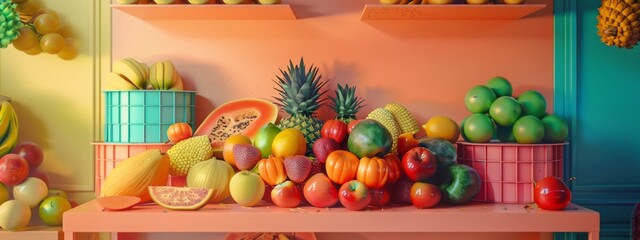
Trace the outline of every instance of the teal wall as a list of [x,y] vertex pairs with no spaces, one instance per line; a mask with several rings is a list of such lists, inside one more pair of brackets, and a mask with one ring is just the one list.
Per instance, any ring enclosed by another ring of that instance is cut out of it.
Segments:
[[[601,218],[601,239],[629,239],[631,211],[634,204],[640,200],[640,111],[637,106],[640,102],[640,46],[630,50],[607,46],[600,42],[596,27],[597,10],[601,2],[597,0],[556,0],[554,4],[555,20],[555,54],[554,111],[564,116],[570,123],[570,143],[565,160],[565,176],[573,176],[578,179],[570,184],[574,198],[573,202],[600,212]],[[575,239],[574,235],[566,235],[562,238]],[[579,234],[578,239],[587,239]]]

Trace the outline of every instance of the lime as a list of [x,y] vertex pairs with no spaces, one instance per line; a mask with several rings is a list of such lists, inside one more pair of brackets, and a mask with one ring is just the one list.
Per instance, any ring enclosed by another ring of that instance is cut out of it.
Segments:
[[491,141],[494,133],[495,127],[493,121],[486,114],[477,113],[468,117],[465,122],[463,131],[467,138],[470,142],[481,143],[485,143]]
[[466,120],[472,115],[470,115],[466,117],[460,122],[460,133],[464,140],[470,142],[470,141],[467,137],[464,132],[464,127]]
[[522,117],[516,121],[513,127],[513,134],[517,142],[523,144],[532,144],[539,143],[543,139],[545,132],[544,125],[542,121],[538,118],[532,115],[528,115],[523,117]]
[[500,76],[496,76],[488,80],[486,86],[493,90],[497,97],[506,96],[511,96],[512,92],[512,86],[510,82],[505,78]]
[[67,199],[60,196],[53,196],[47,198],[43,200],[38,209],[39,215],[41,220],[46,224],[50,226],[62,226],[62,221],[63,213],[71,208],[71,204]]
[[523,92],[518,98],[518,101],[522,108],[522,115],[532,115],[541,118],[545,115],[546,107],[546,101],[544,97],[540,92],[533,90]]
[[554,142],[556,143],[565,141],[568,134],[568,125],[566,121],[557,115],[553,114],[550,114],[541,119],[544,125],[545,132],[543,140],[546,142]]
[[519,103],[515,98],[508,96],[502,96],[495,100],[491,105],[489,112],[491,117],[495,122],[497,124],[501,126],[509,126],[513,125],[516,121],[522,114],[522,109]]
[[488,86],[478,85],[471,88],[467,93],[465,97],[465,105],[468,110],[473,113],[486,113],[488,112],[492,102],[496,99],[495,93]]
[[513,134],[513,126],[499,126],[496,128],[496,132],[497,138],[500,142],[508,143],[509,142],[516,142],[515,138]]

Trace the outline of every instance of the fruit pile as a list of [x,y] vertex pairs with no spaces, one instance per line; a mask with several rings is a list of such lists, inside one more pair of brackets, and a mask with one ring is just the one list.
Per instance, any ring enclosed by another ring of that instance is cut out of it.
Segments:
[[[241,206],[255,206],[264,200],[280,207],[292,208],[305,204],[321,208],[341,205],[350,210],[361,210],[370,206],[377,207],[412,204],[419,208],[430,208],[442,202],[455,205],[470,202],[480,189],[479,175],[474,169],[456,163],[456,151],[453,144],[459,136],[458,125],[447,117],[439,116],[422,125],[428,136],[417,140],[415,136],[421,129],[408,109],[397,103],[390,103],[369,113],[366,119],[357,119],[356,114],[362,109],[364,101],[355,95],[356,87],[338,85],[334,97],[329,98],[337,118],[325,121],[316,118],[316,113],[326,99],[325,83],[314,64],[307,68],[302,58],[297,65],[290,61],[286,70],[281,70],[275,81],[277,93],[276,103],[258,99],[239,99],[221,105],[212,111],[194,133],[180,123],[174,124],[166,133],[174,144],[164,155],[153,149],[118,163],[106,178],[100,197],[129,196],[139,197],[143,202],[152,200],[162,207],[177,210],[193,210],[201,208],[207,203],[220,203],[230,198]],[[186,187],[161,186],[168,174],[186,177]],[[276,123],[279,108],[289,114]]]
[[171,61],[167,60],[157,62],[151,65],[150,67],[132,58],[123,58],[113,62],[112,72],[109,73],[106,83],[106,90],[113,90],[183,90],[183,82],[182,78]]
[[215,4],[217,3],[224,4],[277,4],[281,3],[281,0],[216,0],[159,0],[117,0],[118,4],[154,4],[152,3],[159,4]]
[[497,138],[498,141],[506,143],[515,142],[522,144],[534,144],[543,142],[552,143],[564,142],[568,134],[568,124],[560,116],[546,113],[546,100],[540,92],[533,90],[529,90],[522,93],[516,98],[511,96],[513,91],[511,83],[504,77],[495,77],[488,80],[487,84],[474,86],[468,91],[465,97],[465,106],[472,114],[463,119],[460,125],[462,137],[467,141],[477,143],[487,143]]
[[44,9],[34,0],[0,0],[0,7],[2,28],[1,37],[3,35],[0,47],[5,48],[10,42],[17,49],[31,55],[37,55],[43,52],[57,55],[60,59],[67,60],[75,59],[78,55],[78,50],[73,39],[68,32],[63,26],[60,18],[55,11],[48,9]]

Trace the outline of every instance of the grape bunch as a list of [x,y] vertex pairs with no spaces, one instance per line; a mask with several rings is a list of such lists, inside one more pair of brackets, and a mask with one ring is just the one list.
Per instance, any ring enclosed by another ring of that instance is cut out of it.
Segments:
[[73,39],[65,34],[61,21],[57,13],[53,10],[41,8],[35,0],[0,0],[1,1],[13,1],[14,4],[17,4],[16,10],[23,25],[18,31],[18,37],[12,43],[15,48],[30,55],[37,55],[43,52],[57,55],[60,59],[67,60],[71,60],[76,58],[78,54],[78,50]]

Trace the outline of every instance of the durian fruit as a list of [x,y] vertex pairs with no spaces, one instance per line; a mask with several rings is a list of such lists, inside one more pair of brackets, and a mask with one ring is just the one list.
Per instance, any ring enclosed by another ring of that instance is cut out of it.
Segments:
[[0,0],[0,48],[5,48],[14,40],[19,36],[19,30],[22,26],[22,23],[20,21],[20,17],[16,10],[17,5],[10,0]]
[[420,126],[418,125],[417,121],[407,108],[399,104],[391,102],[387,104],[386,103],[385,108],[391,112],[399,126],[401,130],[401,134],[404,133],[410,133],[415,134],[420,130]]
[[212,158],[213,154],[213,150],[208,135],[200,135],[202,136],[197,136],[186,139],[179,142],[170,148],[167,153],[170,159],[170,175],[175,176],[186,176],[191,166],[192,166],[198,163]]
[[375,120],[381,123],[391,133],[393,140],[392,148],[391,152],[396,152],[397,148],[398,138],[401,133],[401,130],[396,121],[392,113],[388,110],[384,108],[378,108],[372,111],[366,118]]
[[602,42],[609,46],[616,46],[622,48],[631,48],[637,44],[640,39],[640,22],[638,18],[640,14],[640,4],[638,0],[602,0],[602,3],[598,10],[597,23],[598,33]]

